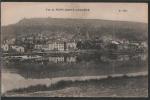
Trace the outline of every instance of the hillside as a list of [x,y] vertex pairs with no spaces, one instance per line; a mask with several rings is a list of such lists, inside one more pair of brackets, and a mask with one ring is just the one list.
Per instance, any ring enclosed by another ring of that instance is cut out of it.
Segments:
[[[87,32],[89,34],[89,38],[92,38],[104,36],[114,36],[115,38],[133,40],[138,40],[143,41],[147,40],[148,34],[148,24],[135,22],[116,21],[107,20],[89,19],[68,19],[50,18],[33,18],[29,19],[23,19],[18,22],[19,23],[9,25],[7,26],[2,26],[2,40],[4,39],[8,39],[13,37],[26,35],[29,34],[34,34],[41,33],[51,37],[54,36],[58,35],[68,39],[72,38],[77,39],[81,37],[84,38],[88,37],[86,35]],[[80,32],[80,36],[76,34]]]

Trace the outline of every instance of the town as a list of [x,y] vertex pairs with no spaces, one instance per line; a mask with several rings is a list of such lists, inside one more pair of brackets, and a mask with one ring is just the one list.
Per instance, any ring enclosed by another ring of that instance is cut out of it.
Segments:
[[3,53],[13,53],[17,54],[32,53],[44,52],[42,53],[48,52],[46,53],[53,52],[61,53],[66,52],[72,52],[84,50],[84,51],[89,50],[87,51],[94,50],[100,51],[115,52],[119,52],[123,53],[128,52],[144,52],[146,49],[148,47],[146,42],[136,41],[120,40],[118,39],[114,40],[112,39],[96,38],[94,40],[90,39],[86,39],[72,40],[62,39],[61,37],[57,39],[53,39],[50,37],[45,36],[41,34],[37,34],[39,35],[26,36],[17,38],[7,39],[2,42],[2,44],[1,49]]

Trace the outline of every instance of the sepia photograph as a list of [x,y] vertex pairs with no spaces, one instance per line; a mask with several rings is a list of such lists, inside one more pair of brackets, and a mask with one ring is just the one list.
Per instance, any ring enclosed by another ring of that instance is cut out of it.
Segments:
[[102,3],[87,2],[89,3],[77,2],[72,3],[70,2],[1,2],[1,53],[1,93],[2,97],[148,97],[148,3]]

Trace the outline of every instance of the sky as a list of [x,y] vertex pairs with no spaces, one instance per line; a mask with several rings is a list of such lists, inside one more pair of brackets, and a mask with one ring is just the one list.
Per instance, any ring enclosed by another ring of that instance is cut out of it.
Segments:
[[[46,3],[48,2],[43,3],[45,2],[2,2],[1,5],[1,25],[7,25],[16,23],[22,19],[25,18],[49,18],[47,17],[56,18],[71,18],[90,19],[96,19],[113,20],[126,21],[141,22],[148,23],[148,4],[144,3],[68,3],[63,2],[61,3],[57,2]],[[86,9],[86,11],[66,11],[65,9]],[[55,9],[62,9],[64,10],[59,10],[59,11]],[[56,11],[52,11],[53,8]],[[88,8],[88,12],[87,10]]]

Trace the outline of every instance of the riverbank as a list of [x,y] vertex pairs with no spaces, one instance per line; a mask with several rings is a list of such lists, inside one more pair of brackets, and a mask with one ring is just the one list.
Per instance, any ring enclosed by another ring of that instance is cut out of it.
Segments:
[[[16,94],[15,92],[7,94],[6,96],[37,96],[35,97],[40,96],[59,97],[147,97],[148,95],[148,76],[139,76],[135,77],[118,77],[112,78],[112,77],[105,79],[96,79],[77,81],[62,81],[52,86],[39,85],[33,86],[32,87],[33,88],[39,89],[39,91],[33,92],[29,91],[31,92],[26,91],[27,89],[27,88],[23,88],[24,92],[19,92],[19,95],[16,91]],[[28,89],[31,89],[31,86],[30,88]]]

